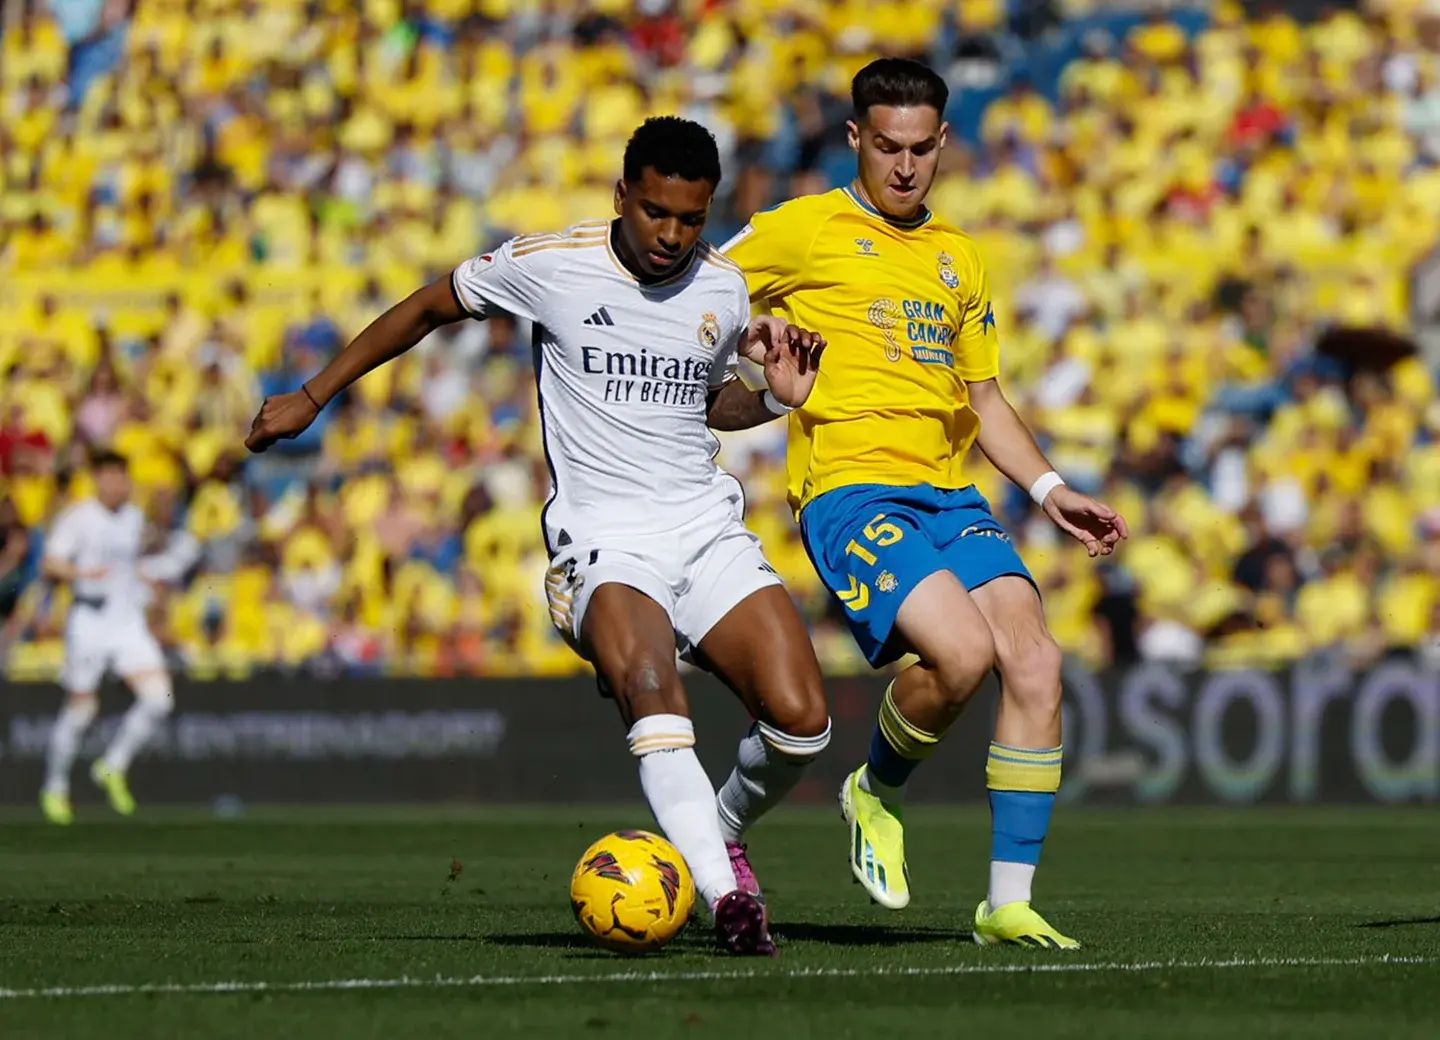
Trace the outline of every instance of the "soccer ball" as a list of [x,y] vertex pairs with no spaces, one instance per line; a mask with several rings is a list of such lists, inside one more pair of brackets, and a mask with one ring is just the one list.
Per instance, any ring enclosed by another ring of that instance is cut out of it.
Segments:
[[695,899],[694,883],[687,866],[677,849],[662,837],[644,830],[621,830],[599,839],[585,851],[570,880],[572,909],[581,928],[605,948],[622,953],[635,954],[656,951],[675,937],[688,921]]

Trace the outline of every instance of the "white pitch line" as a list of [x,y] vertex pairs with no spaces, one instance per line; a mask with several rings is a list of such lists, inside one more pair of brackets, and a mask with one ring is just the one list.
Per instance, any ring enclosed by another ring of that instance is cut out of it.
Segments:
[[0,1000],[151,995],[187,995],[326,992],[366,990],[588,985],[593,984],[697,982],[776,979],[828,979],[878,977],[907,978],[947,976],[1095,973],[1134,973],[1181,971],[1430,965],[1440,963],[1438,957],[1381,955],[1373,957],[1331,958],[1240,958],[1128,962],[1049,962],[1033,964],[968,964],[911,967],[805,968],[771,971],[757,969],[695,972],[631,971],[567,975],[363,978],[281,982],[239,980],[197,983],[108,984],[87,986],[16,989],[0,987]]

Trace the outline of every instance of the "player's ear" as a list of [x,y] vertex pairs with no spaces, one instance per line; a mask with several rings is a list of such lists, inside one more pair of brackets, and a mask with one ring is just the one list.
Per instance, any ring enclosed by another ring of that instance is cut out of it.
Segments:
[[946,146],[949,127],[948,122],[942,122],[938,134],[938,148],[942,149]]
[[850,148],[858,153],[860,149],[860,129],[855,119],[851,119],[846,122],[847,132],[847,139]]
[[627,193],[627,184],[622,176],[616,183],[614,197],[614,209],[617,216],[623,216],[623,208]]

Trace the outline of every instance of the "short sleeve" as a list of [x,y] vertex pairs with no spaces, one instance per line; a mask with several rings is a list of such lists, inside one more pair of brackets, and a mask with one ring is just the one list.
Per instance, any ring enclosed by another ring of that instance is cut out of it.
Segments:
[[972,245],[965,251],[969,259],[970,274],[965,283],[970,291],[963,298],[964,307],[958,332],[956,356],[956,371],[966,382],[980,382],[996,378],[999,374],[999,341],[987,271]]
[[492,252],[474,257],[457,266],[452,275],[451,284],[457,300],[465,311],[477,319],[484,320],[494,308],[530,321],[541,321],[538,312],[544,281],[538,270],[543,261],[531,255],[542,245],[527,238],[511,239]]
[[57,521],[46,538],[43,550],[45,558],[74,562],[79,549],[80,533],[80,519],[76,510],[72,508],[63,514]]
[[744,270],[750,300],[757,302],[783,297],[798,288],[804,279],[810,248],[818,230],[818,220],[808,209],[796,204],[807,200],[795,200],[789,203],[755,214],[747,225],[724,245],[721,251]]

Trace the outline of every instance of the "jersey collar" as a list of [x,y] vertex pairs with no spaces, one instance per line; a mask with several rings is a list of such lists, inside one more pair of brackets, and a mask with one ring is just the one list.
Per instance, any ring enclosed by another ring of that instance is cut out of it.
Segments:
[[905,230],[913,230],[925,225],[931,220],[933,215],[928,208],[922,205],[920,213],[915,217],[907,219],[897,218],[883,213],[869,203],[854,189],[853,185],[845,185],[841,190],[852,203],[867,213],[884,221],[892,226]]

